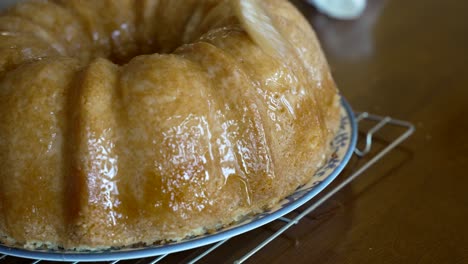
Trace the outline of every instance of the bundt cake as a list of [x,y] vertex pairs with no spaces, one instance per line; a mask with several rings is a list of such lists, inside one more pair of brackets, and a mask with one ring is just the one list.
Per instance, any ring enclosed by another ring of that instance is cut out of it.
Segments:
[[243,216],[261,211],[276,203],[309,180],[330,154],[330,143],[338,126],[339,112],[339,96],[316,36],[305,19],[287,0],[140,0],[42,0],[23,2],[3,11],[0,17],[0,239],[3,244],[30,248],[99,249],[165,241],[175,241],[214,230],[229,224]]

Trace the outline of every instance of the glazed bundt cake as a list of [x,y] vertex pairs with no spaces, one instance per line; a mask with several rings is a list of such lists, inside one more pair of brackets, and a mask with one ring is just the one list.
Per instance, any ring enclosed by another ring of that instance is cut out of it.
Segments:
[[339,96],[314,33],[305,19],[289,2],[282,0],[140,0],[42,0],[23,2],[4,11],[0,17],[0,239],[4,244],[34,248],[97,249],[163,241],[175,241],[210,231],[229,224],[243,216],[262,211],[280,200],[308,181],[330,154],[330,143],[338,126],[339,112]]

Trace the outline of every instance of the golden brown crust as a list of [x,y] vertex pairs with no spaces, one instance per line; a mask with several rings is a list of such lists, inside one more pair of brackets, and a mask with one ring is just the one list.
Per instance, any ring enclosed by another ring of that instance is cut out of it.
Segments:
[[[338,123],[339,97],[317,39],[307,22],[289,2],[281,0],[263,1],[261,5],[273,29],[278,31],[286,48],[278,55],[268,51],[247,29],[249,22],[242,22],[242,9],[236,9],[232,1],[134,1],[56,0],[52,1],[34,1],[18,5],[0,17],[0,59],[0,201],[0,241],[27,247],[63,247],[69,249],[96,249],[159,241],[178,240],[229,224],[245,214],[262,211],[307,182],[329,153],[329,145]],[[137,53],[172,52],[134,57]],[[179,5],[183,5],[183,12],[174,13]]]

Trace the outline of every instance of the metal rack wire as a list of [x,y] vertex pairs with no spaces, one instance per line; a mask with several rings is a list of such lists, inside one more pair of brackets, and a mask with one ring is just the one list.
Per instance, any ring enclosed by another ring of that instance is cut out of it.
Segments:
[[[359,158],[366,157],[370,154],[374,144],[374,135],[385,127],[390,126],[400,127],[404,130],[383,148],[369,158],[366,162],[356,169],[344,180],[332,189],[325,192],[323,196],[293,218],[281,217],[275,220],[284,224],[281,228],[237,260],[233,263],[243,263],[266,246],[276,238],[294,225],[299,224],[301,219],[311,213],[331,197],[341,190],[372,166],[380,160],[387,154],[394,149],[410,136],[414,132],[415,128],[411,123],[389,117],[384,117],[363,112],[356,115],[356,122],[359,123],[365,120],[374,124],[365,131],[360,131],[361,135],[358,140],[363,140],[360,145],[365,145],[361,148],[357,147],[354,151],[355,156]],[[215,243],[207,249],[187,263],[196,263],[225,243],[229,242],[229,238]],[[167,255],[155,256],[155,258],[146,262],[151,264],[161,262]],[[7,255],[0,255],[0,264],[7,258]],[[38,259],[31,262],[35,264],[43,261]],[[113,264],[119,263],[120,259],[108,263]],[[69,262],[74,264],[79,262]]]

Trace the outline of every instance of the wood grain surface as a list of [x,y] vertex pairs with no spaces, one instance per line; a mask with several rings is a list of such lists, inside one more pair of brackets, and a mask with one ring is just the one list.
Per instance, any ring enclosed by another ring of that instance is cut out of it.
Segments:
[[[419,263],[468,263],[468,148],[468,16],[468,2],[455,0],[438,1],[434,0],[370,0],[365,14],[356,21],[336,21],[319,14],[310,6],[301,1],[294,1],[315,28],[329,61],[335,79],[342,93],[357,111],[367,111],[410,121],[417,127],[414,135],[327,203],[251,258],[247,263]],[[234,239],[200,261],[200,263],[231,263],[255,246],[260,241],[279,228],[280,224],[273,224]],[[187,262],[201,250],[171,255],[163,263]],[[384,146],[399,131],[388,131],[381,134],[378,142]],[[348,170],[363,163],[365,159],[350,164]]]
[[[294,1],[314,26],[327,56],[335,79],[343,95],[348,99],[355,110],[376,113],[410,121],[417,127],[415,134],[354,182],[250,259],[246,263],[360,263],[468,263],[468,115],[468,1],[458,0],[371,0],[363,16],[355,21],[336,21],[319,14],[310,6],[301,1]],[[281,223],[276,222],[240,236],[234,238],[200,261],[200,263],[231,263],[281,227]],[[186,263],[203,250],[197,249],[168,256],[160,263]],[[398,131],[386,131],[378,136],[376,143],[377,147],[386,145]],[[347,174],[367,160],[353,159],[343,174]],[[32,263],[7,257],[4,263]],[[143,259],[118,263],[150,263],[150,259]]]

